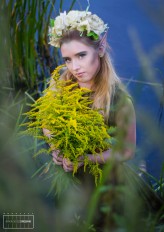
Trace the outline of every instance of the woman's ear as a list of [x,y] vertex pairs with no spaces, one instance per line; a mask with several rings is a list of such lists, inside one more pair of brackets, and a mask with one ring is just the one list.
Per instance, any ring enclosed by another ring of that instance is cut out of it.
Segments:
[[106,50],[107,44],[107,31],[106,31],[102,38],[101,38],[99,46],[99,56],[102,57],[104,56]]

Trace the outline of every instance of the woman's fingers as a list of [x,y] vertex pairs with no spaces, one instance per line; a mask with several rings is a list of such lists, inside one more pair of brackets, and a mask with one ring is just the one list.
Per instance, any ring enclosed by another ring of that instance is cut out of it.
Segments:
[[84,162],[79,162],[78,164],[78,168],[79,168],[84,165]]
[[68,159],[67,158],[63,158],[63,168],[66,172],[70,172],[73,171],[73,166],[72,162]]
[[54,163],[58,165],[62,165],[62,161],[58,161],[57,159],[53,158]]
[[59,157],[59,155],[60,151],[58,150],[52,152],[53,160],[55,163],[55,164],[60,165],[64,164],[63,163],[63,156],[60,155]]
[[[64,170],[67,172],[69,172],[73,171],[74,167],[72,162],[67,158],[63,158],[63,156],[61,155],[59,156],[60,151],[58,150],[56,150],[52,152],[53,162],[54,160],[55,164],[60,165],[62,165]],[[78,160],[80,161],[78,165],[78,168],[82,166],[84,164],[83,161]]]

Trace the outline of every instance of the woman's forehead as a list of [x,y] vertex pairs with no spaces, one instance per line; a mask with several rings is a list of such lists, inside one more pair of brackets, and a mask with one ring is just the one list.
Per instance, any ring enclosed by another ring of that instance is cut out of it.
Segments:
[[94,51],[95,49],[91,46],[87,45],[80,41],[75,40],[71,40],[68,42],[66,42],[61,45],[61,52],[62,54],[65,53],[63,54],[76,53],[74,54],[79,53],[83,51]]

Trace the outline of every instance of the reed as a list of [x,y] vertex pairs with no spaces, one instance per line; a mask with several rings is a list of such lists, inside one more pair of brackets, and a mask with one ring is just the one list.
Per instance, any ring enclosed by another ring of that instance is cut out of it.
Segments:
[[[18,91],[20,89],[27,90],[31,93],[36,91],[39,93],[43,90],[46,84],[46,80],[50,75],[50,69],[51,65],[56,66],[60,63],[60,58],[58,52],[56,48],[50,50],[47,39],[49,21],[53,11],[58,12],[56,9],[56,0],[34,1],[36,0],[3,0],[1,4],[1,8],[4,13],[5,11],[6,19],[8,22],[9,35],[10,39],[10,61],[13,72],[10,73],[10,86]],[[62,10],[64,1],[60,0],[60,10]],[[70,3],[70,9],[74,6],[75,0]]]

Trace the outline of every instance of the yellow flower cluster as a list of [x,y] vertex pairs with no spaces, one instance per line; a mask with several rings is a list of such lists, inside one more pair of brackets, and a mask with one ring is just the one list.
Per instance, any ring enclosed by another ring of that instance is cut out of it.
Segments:
[[[70,159],[73,163],[74,167],[73,174],[77,173],[79,159],[83,158],[84,164],[84,172],[87,166],[92,174],[95,176],[96,184],[99,177],[101,179],[102,171],[98,163],[94,164],[88,159],[88,154],[102,154],[102,152],[110,147],[110,136],[107,132],[108,126],[104,123],[104,119],[97,109],[91,109],[92,100],[90,99],[91,91],[85,88],[79,88],[77,83],[73,83],[72,81],[65,81],[59,80],[59,71],[61,67],[58,67],[53,74],[53,77],[55,81],[55,90],[52,90],[52,86],[46,89],[43,96],[38,99],[32,106],[32,109],[26,113],[30,120],[26,123],[28,127],[27,129],[27,133],[44,140],[50,144],[51,144],[50,152],[55,149],[60,150],[64,157]],[[42,131],[43,127],[49,130],[51,135],[50,138],[43,135]]]

